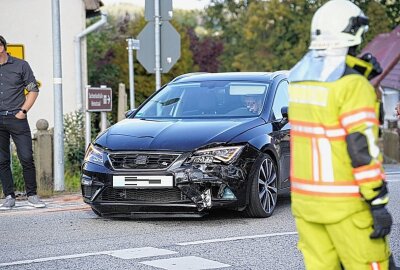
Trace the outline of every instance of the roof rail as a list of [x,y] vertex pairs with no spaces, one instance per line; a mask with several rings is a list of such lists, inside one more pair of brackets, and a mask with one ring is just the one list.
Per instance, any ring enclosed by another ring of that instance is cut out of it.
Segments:
[[174,78],[171,82],[174,82],[179,80],[183,78],[189,77],[194,75],[205,74],[209,72],[194,72],[192,73],[188,73],[180,75]]

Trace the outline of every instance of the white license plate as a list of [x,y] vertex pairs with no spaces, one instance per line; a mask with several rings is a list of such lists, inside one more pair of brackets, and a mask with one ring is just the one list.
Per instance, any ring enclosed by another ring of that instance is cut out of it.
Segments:
[[157,187],[161,188],[168,187],[173,187],[173,176],[113,176],[113,187],[135,188],[152,187]]

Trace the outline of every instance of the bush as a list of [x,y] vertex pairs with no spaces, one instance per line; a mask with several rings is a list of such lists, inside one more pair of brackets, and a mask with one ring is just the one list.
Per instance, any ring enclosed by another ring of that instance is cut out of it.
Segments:
[[83,113],[81,112],[73,112],[65,115],[64,118],[64,151],[66,164],[71,170],[75,171],[80,169],[80,166],[84,156],[85,141],[85,137],[84,130],[85,132]]
[[68,169],[66,169],[65,172],[64,177],[65,175],[65,191],[68,192],[75,192],[80,191],[81,188],[80,183],[80,171],[72,171]]
[[20,193],[25,193],[25,185],[23,177],[23,174],[22,165],[21,165],[16,152],[15,147],[13,147],[12,156],[12,171],[14,182],[14,187],[17,193],[22,192]]
[[80,188],[80,168],[84,157],[85,147],[85,136],[84,117],[82,112],[75,112],[69,113],[64,115],[64,146],[65,168],[65,187],[66,191],[78,191]]

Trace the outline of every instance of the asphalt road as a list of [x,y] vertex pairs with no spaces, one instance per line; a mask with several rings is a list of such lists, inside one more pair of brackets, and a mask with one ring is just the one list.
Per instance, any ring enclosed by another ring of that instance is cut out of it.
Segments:
[[[143,219],[139,220],[119,219],[105,219],[99,218],[83,205],[70,203],[58,208],[50,204],[47,210],[30,209],[22,207],[10,212],[0,213],[0,269],[157,269],[184,270],[194,269],[304,269],[301,253],[296,249],[297,236],[293,219],[291,215],[289,197],[280,200],[273,216],[267,219],[254,219],[246,218],[235,212],[218,211],[200,219]],[[400,265],[400,187],[400,167],[392,167],[387,170],[391,199],[389,207],[394,218],[394,224],[390,238],[392,248],[397,264]]]

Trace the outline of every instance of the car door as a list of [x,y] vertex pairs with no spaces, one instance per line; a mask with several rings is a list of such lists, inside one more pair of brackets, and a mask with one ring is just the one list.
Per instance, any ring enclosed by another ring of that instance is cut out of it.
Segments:
[[289,175],[290,177],[290,125],[288,122],[287,118],[283,117],[282,112],[282,108],[287,108],[289,103],[288,86],[288,80],[282,80],[278,85],[275,94],[272,107],[272,111],[271,116],[274,129],[273,134],[275,148],[277,151],[279,159],[278,161],[279,171],[280,186],[278,187],[281,189],[289,188],[290,186]]

